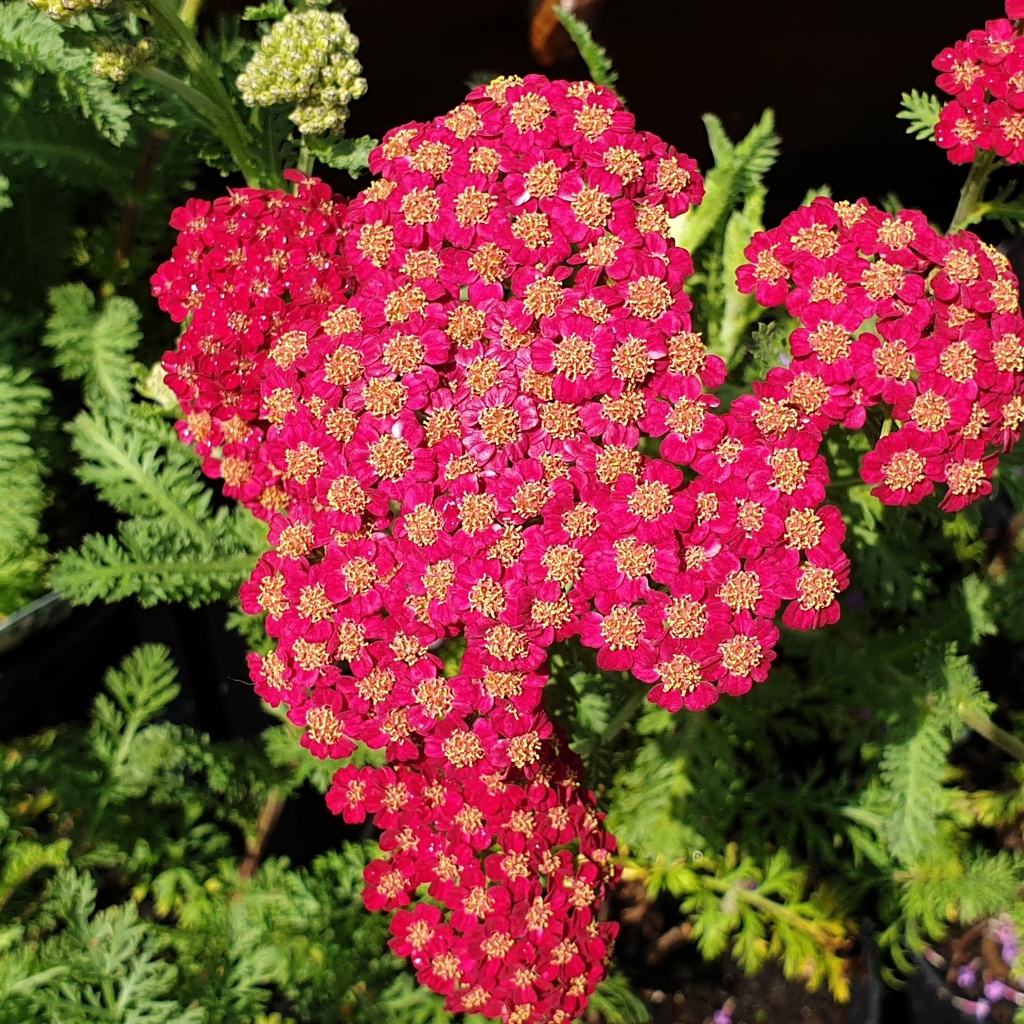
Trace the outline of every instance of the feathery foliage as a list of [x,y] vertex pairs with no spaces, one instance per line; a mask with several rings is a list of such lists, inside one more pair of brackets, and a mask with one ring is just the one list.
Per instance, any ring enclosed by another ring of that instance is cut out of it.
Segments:
[[565,29],[587,67],[590,79],[596,84],[613,88],[618,79],[606,50],[595,41],[589,27],[560,4],[554,4],[552,11]]
[[0,6],[0,60],[18,72],[29,71],[35,76],[49,76],[55,84],[57,95],[74,112],[91,124],[100,135],[114,145],[121,145],[129,136],[132,111],[130,106],[116,94],[110,81],[93,74],[95,55],[91,48],[80,48],[68,45],[59,26],[24,4],[8,3]]
[[895,116],[908,122],[906,132],[919,140],[934,141],[934,130],[942,108],[942,103],[936,96],[913,89],[908,93],[902,93],[901,109]]
[[45,537],[41,531],[41,518],[48,499],[45,482],[47,468],[41,444],[41,425],[49,404],[50,393],[35,381],[28,371],[0,363],[0,478],[3,482],[6,495],[4,514],[0,519],[0,616],[8,615],[41,592],[48,557]]
[[114,295],[97,311],[95,296],[83,283],[73,283],[54,288],[49,295],[51,311],[42,340],[53,352],[54,363],[65,379],[81,381],[85,402],[92,406],[123,403],[129,396],[131,384],[136,374],[136,368],[130,357],[141,339],[139,328],[140,312],[133,301]]

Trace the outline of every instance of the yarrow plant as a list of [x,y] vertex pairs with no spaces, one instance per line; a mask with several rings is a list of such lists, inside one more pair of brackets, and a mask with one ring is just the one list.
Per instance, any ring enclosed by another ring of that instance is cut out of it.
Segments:
[[340,769],[327,800],[348,822],[374,818],[384,855],[366,870],[366,906],[395,913],[392,944],[454,1011],[478,1011],[517,1024],[570,1020],[582,1011],[606,964],[616,929],[599,911],[616,874],[614,845],[576,759],[543,705],[550,647],[572,641],[594,650],[600,669],[631,672],[668,711],[698,711],[767,679],[782,626],[808,631],[836,622],[849,577],[840,509],[827,503],[826,431],[869,429],[861,475],[885,505],[915,505],[940,487],[942,509],[956,511],[990,493],[995,457],[1018,440],[1024,412],[1024,354],[1016,281],[1004,256],[969,232],[943,238],[921,214],[820,198],[751,240],[738,285],[765,307],[784,305],[795,321],[790,358],[726,407],[719,394],[727,368],[694,328],[685,284],[694,267],[669,223],[701,201],[704,183],[693,161],[635,125],[610,88],[531,77],[494,79],[445,116],[392,130],[369,158],[375,180],[349,203],[315,178],[290,172],[294,193],[241,188],[214,202],[192,200],[173,217],[180,241],[152,282],[162,307],[186,328],[164,367],[185,413],[178,430],[232,495],[269,523],[271,547],[241,591],[244,610],[263,614],[276,648],[251,660],[258,693],[304,729],[303,743],[317,757],[347,758],[359,742],[385,751],[387,766]]
[[[596,84],[499,77],[435,120],[399,126],[378,143],[338,133],[364,83],[348,23],[318,6],[270,1],[244,13],[246,36],[199,37],[195,1],[141,0],[132,5],[26,3],[0,7],[0,118],[5,139],[39,138],[0,185],[0,200],[43,237],[74,237],[74,259],[47,258],[43,279],[11,260],[0,351],[12,395],[6,457],[21,484],[10,546],[21,566],[10,608],[41,591],[46,563],[46,465],[67,466],[70,451],[42,458],[36,437],[50,437],[49,394],[34,379],[82,381],[84,410],[70,429],[80,478],[117,509],[118,527],[59,557],[49,583],[72,600],[209,601],[240,592],[251,659],[257,693],[296,725],[333,811],[381,836],[363,875],[366,906],[391,914],[391,945],[452,1010],[539,1024],[599,1011],[617,927],[661,892],[677,898],[685,932],[708,960],[730,951],[747,972],[774,957],[789,977],[846,994],[851,923],[869,908],[887,956],[937,940],[947,920],[977,921],[1011,907],[1024,875],[1024,857],[982,848],[978,837],[1020,825],[1019,777],[999,763],[991,792],[963,773],[954,749],[970,728],[1024,764],[1024,744],[994,723],[995,706],[974,671],[982,637],[1020,628],[1024,561],[983,532],[979,505],[1024,498],[1012,457],[1024,414],[1024,348],[1016,279],[1002,253],[966,229],[987,216],[1024,226],[1024,204],[985,188],[1010,162],[1020,35],[1018,6],[938,59],[940,88],[971,79],[952,98],[979,132],[961,203],[946,235],[916,211],[819,195],[765,231],[763,178],[779,148],[770,111],[736,144],[706,117],[716,164],[706,170],[636,124],[610,87],[615,76],[592,36],[566,16]],[[247,181],[216,200],[191,199],[172,215],[178,245],[152,281],[160,305],[184,330],[160,372],[132,390],[149,318],[128,296],[152,270],[145,256],[195,157]],[[46,204],[68,173],[47,161],[92,127],[77,188],[133,198],[100,230],[74,219],[84,203]],[[940,101],[912,93],[904,111],[915,134],[948,142]],[[348,200],[312,174],[315,162],[372,177]],[[716,992],[721,1019],[747,1013],[741,994]],[[258,816],[262,830],[286,798],[279,791]]]

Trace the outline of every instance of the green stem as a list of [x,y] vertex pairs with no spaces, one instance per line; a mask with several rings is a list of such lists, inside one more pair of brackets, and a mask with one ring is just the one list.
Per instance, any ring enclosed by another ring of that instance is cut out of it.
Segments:
[[139,73],[155,84],[175,94],[190,106],[195,112],[212,125],[218,121],[220,116],[219,111],[206,95],[187,83],[166,71],[153,65],[148,65],[139,69]]
[[306,176],[311,174],[315,162],[315,158],[313,154],[307,147],[303,140],[300,145],[296,169]]
[[146,0],[146,11],[153,24],[174,44],[191,76],[193,85],[189,85],[165,73],[156,79],[147,68],[147,75],[154,81],[173,91],[193,107],[227,148],[249,185],[255,187],[278,188],[283,184],[277,167],[263,167],[255,155],[250,133],[241,119],[235,105],[215,67],[196,40],[194,29],[179,17],[170,0]]
[[194,29],[197,23],[199,14],[203,5],[203,0],[183,0],[177,14],[179,18],[186,26]]
[[952,234],[962,230],[977,219],[984,192],[990,176],[995,167],[996,157],[992,151],[980,152],[975,159],[962,188],[958,204],[949,228],[947,234]]
[[853,475],[843,479],[832,481],[826,485],[826,492],[831,493],[846,492],[857,486],[862,485],[863,481],[859,475]]
[[961,703],[957,707],[957,712],[962,722],[975,732],[982,736],[1000,750],[1024,764],[1024,743],[1015,736],[998,726],[986,715]]

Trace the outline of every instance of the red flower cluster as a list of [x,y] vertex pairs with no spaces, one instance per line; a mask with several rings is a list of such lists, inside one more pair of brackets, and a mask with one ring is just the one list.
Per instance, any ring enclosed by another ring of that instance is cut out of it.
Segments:
[[766,381],[755,386],[755,395],[796,406],[821,431],[837,423],[855,429],[865,424],[867,410],[879,404],[894,425],[864,458],[860,474],[884,503],[906,505],[920,501],[940,483],[947,487],[940,507],[954,512],[990,492],[995,452],[1008,449],[1019,439],[1024,415],[1024,349],[1016,280],[1005,257],[967,231],[948,238],[937,235],[920,212],[906,210],[892,216],[861,201],[853,205],[821,198],[787,217],[777,228],[755,236],[745,254],[751,263],[739,269],[739,286],[767,306],[783,303],[800,324],[790,339],[792,362],[769,373]]
[[171,224],[180,234],[171,259],[160,267],[151,282],[161,306],[175,321],[189,320],[175,350],[164,355],[167,382],[178,396],[187,417],[177,425],[181,439],[205,457],[204,472],[224,479],[225,493],[246,503],[263,519],[287,505],[289,497],[278,484],[281,473],[266,459],[266,435],[280,425],[283,413],[266,387],[269,373],[279,365],[290,365],[299,336],[285,327],[298,308],[322,309],[351,286],[351,278],[337,252],[343,240],[345,204],[321,183],[303,179],[294,194],[242,188],[215,202],[192,200],[172,214]]
[[[572,1019],[598,981],[615,928],[595,916],[611,880],[614,843],[542,703],[551,643],[577,637],[606,669],[632,671],[662,707],[699,709],[766,678],[778,636],[775,619],[800,629],[835,621],[848,576],[839,511],[823,504],[828,476],[820,442],[830,424],[862,425],[866,408],[882,400],[904,424],[865,460],[896,500],[917,500],[937,479],[949,483],[948,508],[985,493],[989,447],[1015,439],[1021,415],[1019,324],[1011,276],[972,235],[942,241],[915,214],[889,218],[865,206],[819,202],[754,241],[741,281],[769,306],[784,300],[805,326],[793,336],[793,362],[716,414],[725,368],[692,329],[684,283],[693,263],[670,239],[668,220],[702,198],[695,163],[635,125],[609,90],[534,77],[492,81],[442,118],[393,130],[370,158],[377,179],[347,206],[320,183],[294,174],[296,196],[245,189],[210,204],[193,201],[175,215],[181,241],[153,280],[163,308],[188,325],[165,365],[186,416],[179,429],[233,494],[270,522],[270,545],[241,594],[247,612],[265,612],[275,651],[251,662],[258,692],[272,704],[286,703],[313,755],[346,758],[359,742],[385,751],[390,767],[338,771],[328,802],[351,822],[373,815],[385,855],[367,869],[366,905],[391,910],[413,902],[424,884],[435,902],[395,914],[392,944],[454,1011],[479,1010],[518,1024]],[[875,317],[879,336],[855,332]],[[464,644],[457,666],[443,659]]]
[[[447,996],[448,1010],[485,1013],[518,1024],[541,1020],[565,1024],[582,1013],[609,956],[614,927],[598,920],[597,912],[615,875],[614,839],[601,828],[592,793],[580,788],[581,766],[571,753],[547,743],[541,760],[525,773],[456,769],[430,757],[417,766],[399,764],[393,769],[347,768],[337,772],[327,804],[348,821],[360,821],[369,812],[384,831],[379,842],[386,855],[367,869],[364,900],[369,910],[398,910],[393,920],[391,945],[398,954],[409,957],[421,983]],[[418,902],[406,910],[421,885],[437,903]]]
[[1024,18],[1024,4],[1019,0],[1006,0],[1006,17],[987,22],[985,28],[970,32],[967,38],[944,50],[933,60],[933,66],[941,72],[936,81],[939,88],[954,97],[943,108],[935,128],[936,143],[948,151],[950,161],[957,164],[971,162],[979,150],[993,151],[1009,163],[1024,162],[1024,37],[1014,20]]

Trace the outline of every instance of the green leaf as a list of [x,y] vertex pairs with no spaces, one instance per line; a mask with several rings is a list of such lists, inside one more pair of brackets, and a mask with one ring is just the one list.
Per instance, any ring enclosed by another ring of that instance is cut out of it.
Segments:
[[901,873],[899,900],[905,929],[912,947],[920,948],[923,944],[919,935],[934,943],[944,937],[950,924],[955,922],[967,924],[1012,907],[1019,902],[1018,892],[1024,878],[1024,858],[1007,853],[972,855],[962,858],[947,848],[939,847],[909,870]]
[[602,980],[589,1000],[588,1011],[598,1015],[607,1024],[644,1024],[651,1020],[651,1015],[645,1004],[635,993],[625,975],[620,971],[613,968],[607,976]]
[[49,559],[40,523],[49,498],[44,483],[47,466],[39,444],[42,421],[49,405],[50,393],[38,383],[27,369],[19,369],[0,363],[0,475],[5,491],[4,515],[0,520],[0,616],[13,612],[42,592],[46,567]]
[[588,26],[573,15],[570,11],[560,4],[555,4],[551,9],[566,30],[587,67],[591,80],[597,85],[613,87],[619,75],[614,71],[606,50],[595,41]]
[[763,186],[757,186],[748,195],[741,209],[733,212],[726,223],[723,243],[722,266],[722,313],[717,323],[708,324],[707,338],[709,350],[723,358],[730,365],[750,327],[760,316],[763,310],[753,295],[741,293],[736,283],[736,270],[747,261],[744,252],[754,234],[764,228],[762,217],[766,192]]
[[114,296],[107,300],[101,309],[97,311],[95,296],[83,283],[71,283],[52,289],[49,298],[52,312],[47,321],[43,343],[54,350],[54,361],[64,378],[82,381],[86,402],[91,405],[106,403],[121,404],[129,401],[131,382],[135,374],[135,363],[128,357],[138,346],[141,336],[138,326],[141,315],[135,303],[124,297]]
[[887,745],[880,767],[880,776],[886,788],[889,811],[884,827],[884,835],[893,857],[905,864],[912,863],[924,854],[935,841],[939,820],[950,806],[949,795],[943,784],[948,770],[947,756],[951,745],[945,716],[926,703],[921,709],[917,727],[907,740]]
[[198,541],[185,537],[173,526],[155,521],[144,523],[127,522],[119,528],[117,538],[94,534],[86,537],[79,551],[68,551],[59,555],[50,576],[51,586],[75,604],[88,604],[98,599],[110,603],[134,596],[144,608],[167,602],[186,602],[191,608],[232,597],[250,573],[264,547],[240,513],[218,519],[205,537]]
[[27,69],[36,74],[51,75],[64,102],[89,121],[98,133],[115,146],[120,145],[129,137],[132,108],[114,92],[113,82],[97,77],[92,70],[95,57],[91,49],[67,46],[61,28],[26,5],[9,3],[0,6],[0,60],[6,61],[16,69]]
[[181,444],[172,425],[161,417],[137,406],[100,413],[80,413],[68,428],[81,463],[76,472],[81,480],[96,487],[103,500],[125,515],[161,521],[187,534],[204,534],[208,532],[212,493],[201,476],[195,453]]
[[772,109],[766,109],[758,123],[754,125],[745,138],[735,145],[729,140],[719,119],[710,113],[703,118],[715,158],[715,165],[705,177],[705,196],[701,203],[672,221],[672,235],[676,242],[693,253],[704,243],[715,228],[720,225],[738,203],[743,201],[756,189],[761,187],[764,176],[778,157],[780,141],[774,130],[774,115]]
[[922,93],[915,89],[902,94],[901,110],[895,116],[908,122],[906,132],[921,140],[934,141],[934,130],[942,109],[942,104],[938,98],[932,94]]
[[959,732],[959,718],[965,710],[987,718],[992,714],[996,706],[987,692],[983,689],[976,671],[969,657],[959,655],[955,644],[950,644],[947,648],[943,664],[943,673],[948,689],[950,707],[956,717],[951,718],[954,732]]
[[249,6],[244,9],[241,16],[243,21],[255,21],[276,20],[282,18],[289,12],[283,0],[269,0],[256,6]]
[[59,868],[67,865],[71,841],[66,838],[45,844],[33,841],[15,841],[3,847],[4,864],[0,876],[0,908],[7,904],[15,891],[37,872],[46,868]]
[[357,178],[366,173],[368,169],[368,159],[370,152],[378,145],[378,140],[366,135],[354,138],[333,139],[326,137],[306,136],[304,140],[305,147],[318,161],[332,168],[348,172],[352,178]]

